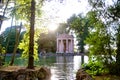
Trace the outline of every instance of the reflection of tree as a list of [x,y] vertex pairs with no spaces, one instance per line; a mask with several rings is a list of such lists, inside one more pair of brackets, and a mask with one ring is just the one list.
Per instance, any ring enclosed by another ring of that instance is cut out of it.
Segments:
[[84,62],[84,55],[81,55],[81,66]]

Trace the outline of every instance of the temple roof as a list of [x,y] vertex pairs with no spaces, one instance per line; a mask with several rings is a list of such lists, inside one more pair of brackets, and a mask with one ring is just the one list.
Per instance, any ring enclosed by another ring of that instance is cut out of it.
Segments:
[[60,34],[56,37],[59,38],[74,38],[73,35],[66,34],[64,33],[65,34]]

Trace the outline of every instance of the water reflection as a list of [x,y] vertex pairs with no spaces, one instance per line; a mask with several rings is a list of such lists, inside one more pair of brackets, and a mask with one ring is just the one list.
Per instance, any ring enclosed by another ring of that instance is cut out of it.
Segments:
[[[52,77],[51,75],[51,80],[75,80],[75,76],[76,76],[75,74],[78,69],[81,68],[81,65],[84,61],[85,63],[88,62],[88,57],[86,56],[43,56],[45,57],[41,56],[39,61],[34,63],[36,64],[34,65],[42,66],[40,65],[48,67],[51,69]],[[20,59],[19,56],[15,59],[15,65],[24,66],[26,66],[27,62],[25,59],[23,62],[23,59]],[[6,61],[9,62],[11,57],[9,55]]]
[[81,68],[83,63],[87,63],[88,61],[88,56],[74,56],[74,70],[76,71]]
[[86,56],[81,56],[83,57],[79,56],[57,56],[56,59],[56,64],[55,62],[53,66],[51,66],[51,70],[52,74],[51,80],[75,80],[75,74],[77,70],[81,67],[81,64],[83,61],[86,62],[88,61],[88,57]]

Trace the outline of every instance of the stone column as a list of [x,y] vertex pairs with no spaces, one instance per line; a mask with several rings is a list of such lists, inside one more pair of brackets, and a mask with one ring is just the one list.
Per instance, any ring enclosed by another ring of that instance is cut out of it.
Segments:
[[61,49],[62,43],[60,38],[59,49],[59,53],[61,53]]
[[72,53],[71,50],[72,52],[72,43],[70,38],[69,47],[69,52]]
[[66,39],[66,53],[70,52],[69,51],[69,48],[68,39]]
[[72,53],[74,53],[74,39],[72,39]]
[[65,52],[64,51],[64,50],[63,47],[64,49],[63,43],[63,39],[61,39],[61,53]]
[[61,47],[61,40],[59,38],[58,43],[58,53],[60,53]]
[[68,39],[68,52],[71,53],[70,48],[71,44],[70,46],[70,41]]
[[59,51],[59,39],[57,39],[57,49],[56,53],[60,52]]

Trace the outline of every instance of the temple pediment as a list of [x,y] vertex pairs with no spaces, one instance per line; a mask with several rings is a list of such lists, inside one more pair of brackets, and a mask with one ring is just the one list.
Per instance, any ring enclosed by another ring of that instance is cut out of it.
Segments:
[[64,33],[65,34],[61,34],[56,37],[58,38],[74,38],[73,35],[71,35]]

